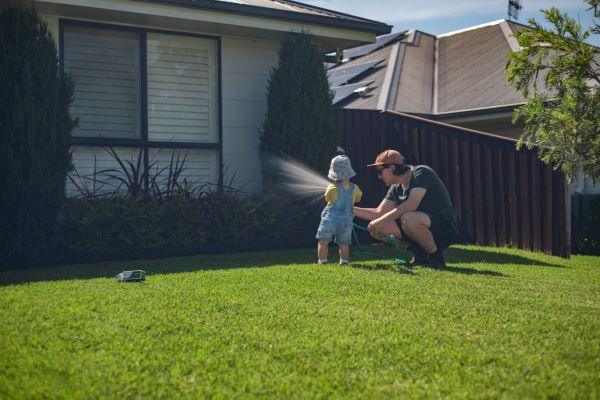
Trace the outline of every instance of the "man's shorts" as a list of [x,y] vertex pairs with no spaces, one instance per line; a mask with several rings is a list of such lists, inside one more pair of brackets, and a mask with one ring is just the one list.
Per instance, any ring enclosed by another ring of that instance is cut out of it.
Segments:
[[322,218],[316,236],[315,236],[317,240],[330,242],[335,236],[335,243],[339,245],[351,245],[352,227],[353,229],[352,221],[342,220],[334,220]]
[[[458,242],[458,233],[453,226],[452,222],[436,217],[432,216],[428,213],[426,213],[430,219],[431,224],[429,229],[432,233],[435,242],[438,249],[446,249],[451,245]],[[411,244],[411,246],[420,246],[405,233],[402,227],[400,220],[396,220],[402,234],[404,240]]]

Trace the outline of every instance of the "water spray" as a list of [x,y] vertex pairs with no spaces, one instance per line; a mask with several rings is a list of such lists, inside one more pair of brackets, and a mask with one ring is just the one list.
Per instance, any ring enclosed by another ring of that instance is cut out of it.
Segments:
[[311,204],[323,199],[323,195],[326,189],[332,182],[314,170],[293,159],[285,157],[278,157],[270,155],[266,155],[263,160],[273,171],[278,178],[279,185],[285,190],[294,193],[296,196],[305,198]]

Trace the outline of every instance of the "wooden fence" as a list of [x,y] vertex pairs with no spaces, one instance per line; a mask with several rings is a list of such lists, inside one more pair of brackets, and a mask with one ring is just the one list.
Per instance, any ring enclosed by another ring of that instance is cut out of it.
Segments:
[[351,159],[358,176],[355,180],[365,193],[361,205],[368,207],[379,205],[387,189],[377,178],[375,170],[365,166],[372,163],[378,153],[389,148],[398,150],[407,157],[409,163],[429,165],[436,171],[448,189],[458,216],[461,242],[495,246],[506,246],[543,252],[564,257],[570,257],[570,207],[567,186],[564,175],[541,162],[536,156],[536,151],[524,149],[516,151],[515,140],[391,111],[355,110],[342,109],[337,111],[338,118],[342,123],[342,145]]

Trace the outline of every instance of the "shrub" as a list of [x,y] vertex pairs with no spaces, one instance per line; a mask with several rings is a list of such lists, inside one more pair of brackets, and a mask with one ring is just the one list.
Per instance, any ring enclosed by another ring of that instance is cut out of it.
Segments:
[[69,116],[69,107],[72,99],[73,85],[69,77],[59,73],[56,47],[47,27],[32,8],[9,6],[0,11],[0,172],[0,251],[3,263],[37,264],[48,251],[48,241],[57,215],[63,203],[66,174],[72,167],[71,156],[69,148],[71,131],[77,123]]
[[582,254],[596,255],[600,255],[600,195],[598,195],[589,202],[588,220],[579,231],[575,240],[574,252]]
[[[278,65],[271,73],[268,83],[268,93],[267,97],[268,109],[261,136],[260,148],[264,152],[272,154],[284,154],[306,164],[316,170],[324,173],[329,165],[330,158],[335,155],[340,135],[340,127],[336,120],[332,102],[333,95],[330,89],[321,55],[313,37],[305,33],[299,34],[290,34],[281,45]],[[272,178],[269,167],[265,165],[262,169],[267,188]]]
[[110,260],[179,256],[192,254],[274,249],[304,246],[313,242],[314,231],[319,216],[302,204],[273,196],[242,196],[231,191],[217,190],[192,197],[184,193],[164,199],[148,197],[128,197],[100,198],[93,200],[81,198],[71,198],[67,200],[57,223],[53,256],[47,259],[48,264],[61,264]]

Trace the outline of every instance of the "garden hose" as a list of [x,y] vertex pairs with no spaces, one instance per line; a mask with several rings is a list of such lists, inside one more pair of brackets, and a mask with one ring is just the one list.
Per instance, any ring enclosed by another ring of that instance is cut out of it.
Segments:
[[[405,265],[409,264],[408,260],[408,256],[405,249],[401,248],[397,243],[395,236],[390,234],[386,235],[387,243],[395,247],[397,251],[401,254],[401,257],[391,259],[396,263]],[[353,234],[357,244],[358,250],[353,252],[354,255],[361,257],[370,257],[372,256],[380,258],[385,258],[378,254],[370,252],[364,250],[359,241],[355,229],[352,230]],[[364,231],[368,231],[368,229],[353,222],[353,227]]]

